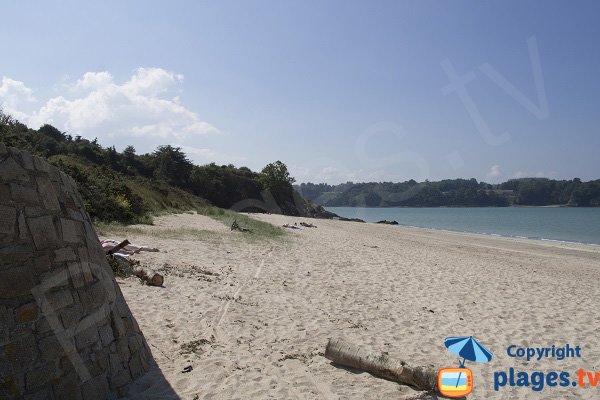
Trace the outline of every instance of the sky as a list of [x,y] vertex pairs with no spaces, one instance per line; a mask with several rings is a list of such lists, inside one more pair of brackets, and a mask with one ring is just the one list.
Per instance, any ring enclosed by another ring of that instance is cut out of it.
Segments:
[[74,136],[79,135],[120,150],[132,144],[141,155],[163,144],[179,145],[195,164],[232,164],[258,170],[270,162],[282,160],[298,182],[330,183],[374,181],[434,180],[472,177],[492,183],[528,176],[587,180],[600,178],[600,23],[600,3],[592,1],[311,1],[36,1],[4,0],[0,28],[0,107],[35,130],[46,122]]

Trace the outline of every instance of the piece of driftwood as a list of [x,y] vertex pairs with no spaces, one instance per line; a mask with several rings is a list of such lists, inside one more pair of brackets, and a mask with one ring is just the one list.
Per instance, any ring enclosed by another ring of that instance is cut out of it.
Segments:
[[123,248],[130,244],[130,243],[126,238],[125,240],[118,244],[114,247],[106,252],[106,254],[110,255],[118,252]]
[[155,286],[162,287],[164,282],[164,278],[161,274],[156,273],[151,276],[145,271],[142,269],[140,269],[135,271],[135,275],[141,280],[150,286]]
[[325,353],[326,358],[337,364],[368,372],[376,376],[410,386],[420,390],[438,392],[437,383],[437,370],[427,367],[412,367],[408,365],[403,361],[394,359],[383,353],[379,353],[371,352],[352,344],[339,339],[330,339],[327,345]]

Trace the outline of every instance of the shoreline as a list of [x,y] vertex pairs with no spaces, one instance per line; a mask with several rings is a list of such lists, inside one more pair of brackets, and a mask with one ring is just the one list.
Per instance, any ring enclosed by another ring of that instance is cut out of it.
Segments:
[[[473,235],[480,235],[501,238],[520,240],[526,240],[536,242],[552,242],[558,244],[589,246],[596,246],[600,247],[600,243],[582,242],[564,240],[547,238],[529,237],[514,235],[506,235],[491,233],[469,231],[449,230],[450,229],[436,228],[424,227],[409,225],[398,223],[397,227],[411,228],[444,232],[468,234]],[[370,224],[383,225],[376,222],[364,222]]]
[[[592,237],[592,239],[597,241],[575,240],[565,238],[553,237],[550,235],[529,236],[525,234],[513,233],[489,232],[474,230],[462,229],[458,226],[456,229],[441,227],[423,226],[400,222],[401,215],[380,215],[372,220],[366,220],[366,215],[356,214],[349,218],[342,215],[339,216],[348,220],[355,217],[365,223],[383,225],[378,223],[377,220],[384,219],[396,220],[395,226],[409,227],[419,229],[427,229],[437,231],[441,231],[465,233],[488,236],[500,237],[547,242],[551,242],[589,246],[600,246],[600,238]],[[453,209],[473,209],[477,210],[484,209],[498,209],[502,208],[523,209],[546,209],[567,208],[574,209],[578,207],[532,206],[516,207],[333,207],[329,209],[332,212],[340,213],[340,210],[334,210],[338,208],[365,209],[371,210],[406,209],[416,210]],[[591,209],[596,207],[580,207],[578,208]],[[348,223],[353,221],[344,221]]]

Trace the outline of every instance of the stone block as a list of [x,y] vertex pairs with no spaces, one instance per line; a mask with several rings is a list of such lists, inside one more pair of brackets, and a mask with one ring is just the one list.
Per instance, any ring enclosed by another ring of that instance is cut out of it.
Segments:
[[66,289],[62,289],[50,291],[44,294],[42,301],[43,303],[42,309],[45,312],[53,312],[55,313],[73,303],[73,297],[70,290],[67,287]]
[[60,205],[57,198],[54,188],[50,181],[48,177],[36,177],[37,187],[38,185],[38,191],[41,198],[43,204],[46,209],[55,211],[60,210]]
[[[89,256],[86,248],[84,247],[79,247],[77,250],[78,255],[81,262],[88,262],[89,260]],[[91,270],[90,273],[91,275]]]
[[5,399],[19,399],[24,393],[24,379],[23,374],[16,374],[12,371],[1,377],[0,381],[0,398]]
[[92,326],[78,333],[75,337],[77,348],[79,350],[96,345],[100,340],[99,334],[96,326]]
[[11,342],[0,348],[3,352],[3,356],[11,369],[15,373],[23,371],[29,367],[37,359],[39,354],[34,335],[30,334],[19,339],[11,341]]
[[56,377],[57,371],[55,362],[47,362],[37,367],[26,373],[25,380],[27,392],[31,392],[47,384]]
[[48,214],[46,210],[40,207],[26,206],[25,207],[25,215],[27,218],[34,217],[38,217],[45,216]]
[[80,381],[78,375],[74,372],[67,375],[57,378],[52,381],[52,390],[55,398],[62,400],[83,400],[80,387]]
[[85,364],[91,376],[98,376],[102,374],[107,374],[109,360],[108,359],[108,355],[101,351],[97,351],[99,352],[91,353],[89,361]]
[[63,309],[59,311],[61,321],[63,325],[64,329],[76,328],[84,316],[83,309],[81,305],[77,304],[74,304],[71,306]]
[[144,371],[140,360],[139,355],[134,355],[131,359],[129,363],[129,367],[131,375],[134,380],[139,378],[140,377],[144,374]]
[[64,192],[64,185],[57,185],[59,188],[59,192],[57,193],[61,193],[60,200],[61,203],[65,209],[77,209],[79,206],[77,202],[74,199],[72,194]]
[[76,220],[82,222],[86,221],[85,220],[82,213],[80,211],[72,209],[69,209],[69,215],[71,219]]
[[29,242],[21,242],[17,244],[4,246],[0,246],[0,270],[12,269],[17,266],[31,266],[30,261],[32,261],[33,255],[33,244]]
[[41,318],[37,320],[34,326],[33,330],[37,337],[40,337],[52,331],[52,328],[48,320],[45,316],[42,316]]
[[122,362],[127,364],[128,362],[129,364],[129,359],[131,356],[131,354],[128,347],[128,342],[126,337],[121,337],[117,342],[117,350]]
[[13,201],[20,204],[31,205],[40,205],[40,198],[37,192],[34,187],[26,185],[15,183],[10,184],[11,193],[11,197]]
[[31,290],[35,285],[31,269],[25,266],[15,268],[0,271],[0,299],[9,299],[23,296],[31,294]]
[[44,359],[49,361],[52,360],[56,360],[63,356],[65,351],[57,337],[54,335],[44,338],[40,339],[38,343],[39,349],[43,358]]
[[100,376],[93,378],[82,384],[81,389],[83,399],[88,400],[106,400],[110,398],[110,392],[107,379],[104,375],[100,375]]
[[103,347],[107,347],[114,341],[114,337],[112,329],[110,325],[104,325],[99,329],[99,333],[102,343]]
[[128,337],[128,345],[131,353],[134,354],[138,354],[140,350],[140,343],[137,339],[137,335],[133,335]]
[[115,302],[116,308],[121,317],[125,317],[130,315],[130,311],[124,299],[118,298]]
[[111,325],[113,332],[113,336],[117,338],[125,337],[126,333],[125,327],[122,320],[122,319],[118,314],[113,311],[111,314]]
[[34,323],[26,323],[22,324],[16,324],[13,328],[9,330],[9,341],[19,340],[20,339],[24,337],[27,337],[33,334],[33,329]]
[[81,268],[81,263],[77,262],[71,262],[73,263],[69,263],[68,270],[69,268],[69,273],[71,280],[72,283],[75,288],[80,288],[84,286],[85,284],[84,277]]
[[78,243],[83,241],[84,231],[81,222],[63,218],[61,218],[62,237],[64,241],[72,243]]
[[20,212],[18,218],[19,239],[27,239],[29,236],[29,232],[26,224],[24,212]]
[[13,315],[12,310],[8,309],[4,306],[0,306],[0,345],[7,342],[9,339],[9,331],[14,325]]
[[104,282],[100,281],[84,288],[77,290],[79,297],[80,301],[83,306],[86,313],[90,313],[94,311],[99,307],[103,305],[107,301],[108,295],[105,288]]
[[[10,185],[7,183],[3,183],[5,184],[0,184],[0,199],[3,199],[3,204],[7,204],[11,202],[10,197]],[[1,182],[1,178],[0,176],[0,180]]]
[[[109,366],[110,376],[114,376],[115,375],[119,372],[123,370],[123,364],[118,354],[113,352],[112,351],[109,355]],[[112,388],[112,383],[111,386]]]
[[0,163],[0,182],[16,181],[21,182],[29,182],[29,175],[27,171],[17,163],[14,158],[10,156]]
[[33,264],[34,270],[36,274],[41,274],[45,272],[48,272],[51,268],[51,261],[49,255],[45,254],[47,255],[42,255],[37,257],[33,260]]
[[35,169],[41,172],[48,174],[50,167],[51,167],[49,163],[41,158],[36,156],[33,156],[33,160]]
[[55,225],[51,216],[42,216],[35,218],[27,218],[27,223],[30,231],[33,237],[34,244],[39,251],[47,248],[56,247],[59,243]]
[[52,392],[49,386],[47,386],[33,393],[26,394],[24,397],[24,400],[54,400],[54,398],[52,394]]
[[140,353],[142,364],[144,371],[148,372],[153,365],[155,365],[149,348],[145,341],[144,342],[143,351]]
[[80,266],[83,276],[84,280],[86,284],[90,284],[94,282],[94,277],[91,270],[90,263],[87,261],[83,261],[83,256],[87,257],[88,252],[84,249],[80,249],[79,252],[82,262],[81,260]]
[[36,302],[32,302],[19,307],[15,311],[15,322],[18,324],[32,322],[37,320],[40,313],[39,308]]
[[21,150],[20,153],[20,157],[24,168],[29,170],[33,170],[34,168],[33,158],[32,158],[31,154],[25,151]]
[[86,243],[88,247],[88,253],[93,260],[95,257],[102,258],[104,257],[104,253],[100,244],[98,237],[93,229],[90,224],[85,224],[84,227],[85,227]]
[[71,261],[76,260],[77,257],[76,257],[75,253],[71,247],[65,247],[58,249],[54,250],[54,262],[57,263],[61,263],[67,261]]
[[17,219],[17,212],[15,208],[8,206],[0,205],[0,234],[15,235],[15,230]]
[[110,378],[110,388],[114,390],[125,386],[132,381],[129,369],[120,369],[115,372]]
[[60,173],[60,171],[55,167],[50,165],[49,168],[48,174],[52,182],[61,182]]

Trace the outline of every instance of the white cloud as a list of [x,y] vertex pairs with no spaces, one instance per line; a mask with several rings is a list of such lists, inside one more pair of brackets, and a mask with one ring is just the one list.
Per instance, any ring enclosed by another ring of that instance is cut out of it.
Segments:
[[113,83],[112,75],[109,72],[106,71],[102,72],[86,72],[81,79],[77,80],[77,81],[73,89],[75,90],[79,89],[86,90],[96,90],[107,86]]
[[502,176],[502,173],[499,165],[493,165],[490,169],[486,175],[486,178],[491,179],[496,179]]
[[71,134],[79,134],[86,137],[110,138],[143,137],[152,137],[162,140],[180,140],[189,137],[219,132],[209,123],[201,120],[197,114],[184,106],[178,97],[168,96],[169,91],[173,89],[183,81],[183,76],[160,68],[138,68],[127,81],[118,84],[109,72],[87,72],[62,94],[49,99],[35,111],[28,113],[18,109],[18,102],[22,100],[34,101],[33,92],[23,83],[4,77],[0,89],[0,99],[6,110],[34,129],[46,123],[51,124]]
[[32,89],[28,88],[23,82],[11,79],[7,77],[3,77],[0,87],[0,108],[14,117],[20,120],[26,119],[26,114],[19,110],[23,103],[27,103],[34,102],[35,100]]

